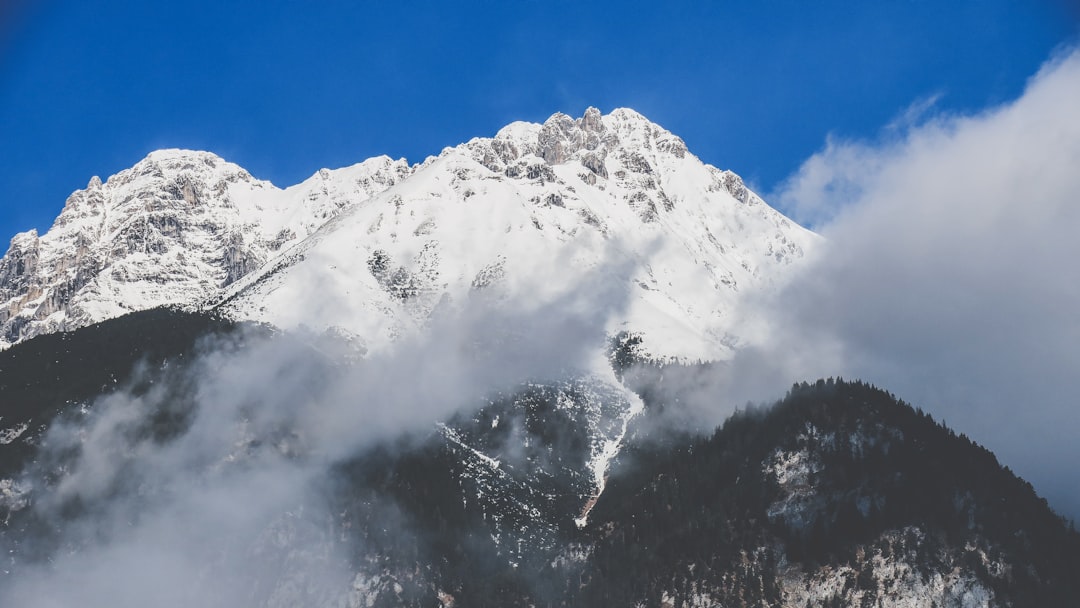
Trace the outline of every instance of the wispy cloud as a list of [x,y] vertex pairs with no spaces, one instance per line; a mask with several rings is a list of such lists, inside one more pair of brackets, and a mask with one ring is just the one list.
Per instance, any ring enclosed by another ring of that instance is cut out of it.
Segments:
[[1048,62],[1030,81],[1020,99],[972,116],[941,116],[920,107],[918,122],[888,133],[877,143],[830,140],[787,182],[779,198],[800,219],[815,224],[828,242],[820,258],[772,306],[778,320],[768,352],[782,354],[793,377],[838,374],[869,379],[924,407],[987,446],[1071,516],[1080,516],[1080,475],[1074,465],[1080,458],[1076,432],[1080,427],[1080,406],[1075,385],[1080,369],[1080,246],[1080,155],[1080,51],[1070,49]]
[[22,538],[12,531],[4,551],[11,574],[0,574],[0,605],[112,607],[157,606],[345,605],[354,574],[349,558],[358,550],[334,535],[334,513],[325,500],[336,466],[381,442],[426,435],[454,413],[484,406],[492,395],[518,388],[527,381],[547,382],[574,376],[604,362],[606,319],[625,305],[626,288],[604,264],[582,282],[563,290],[528,289],[523,295],[477,292],[468,304],[436,315],[425,329],[361,360],[332,336],[244,335],[206,344],[196,363],[172,374],[146,373],[137,386],[97,400],[86,420],[54,424],[22,485],[34,487],[31,510],[53,533]]

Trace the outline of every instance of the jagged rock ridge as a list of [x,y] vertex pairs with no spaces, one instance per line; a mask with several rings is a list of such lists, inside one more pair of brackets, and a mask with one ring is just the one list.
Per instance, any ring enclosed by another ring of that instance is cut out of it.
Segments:
[[654,355],[692,359],[724,359],[739,345],[754,340],[737,328],[743,294],[779,283],[816,243],[816,237],[770,208],[732,173],[708,166],[690,154],[682,140],[629,109],[603,115],[592,107],[579,120],[558,113],[542,124],[512,123],[492,138],[477,138],[413,166],[381,156],[339,171],[322,170],[303,183],[283,191],[210,153],[174,150],[155,152],[134,167],[73,194],[47,234],[17,234],[0,265],[0,348],[43,333],[72,329],[128,312],[166,305],[205,309],[218,305],[236,318],[341,331],[373,349],[423,325],[439,304],[466,304],[470,293],[486,288],[510,296],[527,292],[545,296],[567,288],[589,271],[609,269],[618,303],[601,303],[621,310],[607,320],[609,334],[630,329],[640,332]]
[[407,163],[382,157],[336,171],[321,171],[304,183],[284,191],[251,176],[247,171],[210,153],[163,149],[153,153],[130,169],[118,173],[103,183],[95,176],[84,190],[74,192],[45,236],[32,231],[16,235],[0,264],[0,348],[40,334],[73,329],[129,312],[166,305],[194,308],[314,231],[344,207],[362,201],[408,175]]
[[739,322],[745,295],[780,285],[817,242],[817,237],[770,208],[733,174],[707,165],[689,153],[681,139],[630,110],[620,109],[605,116],[592,107],[579,120],[557,113],[543,124],[513,123],[490,138],[478,138],[447,150],[415,167],[410,177],[360,205],[351,206],[313,236],[230,288],[222,308],[238,318],[258,318],[286,328],[316,322],[354,335],[371,349],[421,327],[440,306],[465,306],[480,290],[525,303],[548,300],[600,276],[605,296],[593,298],[593,309],[611,312],[602,321],[609,336],[627,330],[642,334],[645,350],[656,356],[686,359],[725,359],[740,345],[754,340]]

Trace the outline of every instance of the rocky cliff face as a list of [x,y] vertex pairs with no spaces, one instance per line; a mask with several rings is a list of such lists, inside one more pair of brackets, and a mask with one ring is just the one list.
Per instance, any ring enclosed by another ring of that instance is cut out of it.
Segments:
[[240,278],[261,267],[271,257],[311,233],[347,205],[359,202],[395,183],[409,172],[405,162],[379,158],[335,172],[323,171],[302,184],[283,191],[210,153],[167,150],[157,152],[103,183],[95,176],[85,189],[72,194],[51,229],[41,237],[34,231],[16,235],[0,264],[0,348],[39,334],[72,329],[132,311],[166,305],[194,308]]

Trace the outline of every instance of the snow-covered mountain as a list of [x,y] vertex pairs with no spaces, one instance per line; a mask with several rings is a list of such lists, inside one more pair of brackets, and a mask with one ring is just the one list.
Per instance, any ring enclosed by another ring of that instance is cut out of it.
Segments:
[[130,312],[165,305],[197,307],[239,278],[261,267],[266,260],[315,231],[343,208],[376,194],[408,174],[408,164],[381,156],[337,171],[322,170],[301,184],[283,190],[210,153],[163,149],[151,154],[136,165],[109,178],[104,184],[95,176],[85,189],[72,193],[50,230],[40,237],[34,230],[16,235],[0,264],[0,349],[39,334],[73,329]]
[[72,196],[48,234],[17,234],[0,268],[0,414],[0,604],[114,606],[119,590],[131,605],[147,605],[168,594],[184,604],[274,606],[859,606],[908,607],[1071,606],[1077,594],[1080,536],[988,452],[877,388],[834,380],[798,385],[770,409],[739,411],[713,433],[680,424],[688,402],[727,398],[709,382],[736,348],[753,343],[755,297],[783,285],[820,240],[763,203],[735,174],[703,164],[678,138],[629,109],[603,115],[591,107],[579,120],[558,113],[542,124],[515,123],[414,165],[380,156],[282,190],[207,152],[163,151]]
[[627,330],[643,334],[646,350],[656,355],[698,359],[724,359],[745,337],[737,335],[734,321],[741,295],[779,281],[814,244],[817,238],[772,209],[748,189],[737,175],[708,166],[689,153],[681,139],[630,110],[620,109],[605,116],[591,107],[580,120],[558,113],[542,124],[513,123],[491,138],[479,138],[445,151],[414,168],[410,177],[365,202],[351,206],[320,231],[234,286],[224,307],[240,318],[259,318],[284,327],[313,323],[340,327],[375,347],[424,322],[436,307],[463,303],[476,291],[496,289],[504,297],[534,300],[553,296],[582,281],[592,270],[615,285],[595,307],[611,306],[607,332]]
[[[468,310],[532,311],[540,306],[559,317],[564,306],[582,308],[599,335],[634,334],[635,353],[661,359],[723,359],[749,338],[735,331],[744,296],[781,284],[818,238],[763,203],[735,174],[708,166],[690,154],[682,140],[629,109],[605,115],[590,107],[579,120],[557,113],[543,124],[513,123],[491,138],[476,138],[414,166],[382,156],[338,171],[323,170],[302,184],[282,190],[207,152],[157,151],[132,168],[73,194],[48,234],[18,234],[0,264],[1,348],[37,335],[75,329],[130,312],[165,306],[224,312],[229,318],[328,331],[371,353],[425,327],[441,312],[455,319]],[[502,429],[464,417],[440,428],[477,487],[481,508],[497,526],[491,538],[516,538],[506,554],[522,556],[535,546],[551,546],[562,522],[585,527],[633,420],[643,412],[642,399],[618,382],[603,341],[590,345],[589,362],[554,386],[537,385],[528,398],[506,400],[494,416],[504,421]],[[560,416],[570,422],[558,433],[574,437],[572,453],[517,436],[527,426],[553,427]],[[538,446],[516,462],[499,446],[505,442]],[[539,330],[526,314],[513,330],[532,339]],[[563,496],[557,510],[546,506],[552,491]],[[534,409],[550,401],[557,405],[541,417]],[[23,435],[33,417],[11,428]],[[553,359],[566,358],[562,343]]]
[[743,295],[779,283],[818,239],[768,206],[733,173],[704,164],[690,153],[681,139],[628,109],[604,115],[592,107],[578,120],[558,113],[542,124],[512,123],[492,138],[476,138],[412,167],[382,156],[336,172],[323,170],[301,184],[282,190],[207,152],[157,151],[134,167],[73,194],[48,234],[17,234],[0,267],[0,348],[38,334],[74,328],[132,311],[166,305],[221,308],[236,318],[265,321],[284,327],[335,328],[374,349],[423,324],[438,306],[457,306],[482,289],[510,298],[549,298],[598,273],[611,283],[598,307],[608,307],[607,332],[632,331],[642,334],[646,351],[657,356],[690,359],[723,359],[742,342],[754,340],[735,329]]

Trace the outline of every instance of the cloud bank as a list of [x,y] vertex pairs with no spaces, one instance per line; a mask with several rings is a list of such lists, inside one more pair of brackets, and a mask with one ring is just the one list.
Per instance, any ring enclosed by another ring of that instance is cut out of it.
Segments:
[[[334,335],[244,334],[206,343],[193,366],[164,374],[146,370],[132,388],[98,399],[85,417],[53,424],[20,487],[32,487],[31,511],[42,526],[38,533],[0,537],[0,606],[116,608],[128,607],[361,605],[363,598],[355,596],[350,558],[358,549],[341,536],[330,496],[338,465],[383,442],[399,443],[431,434],[438,422],[482,406],[494,394],[518,389],[524,382],[546,382],[574,376],[606,364],[604,329],[608,315],[620,312],[627,292],[610,266],[601,266],[581,284],[540,298],[534,288],[528,298],[479,291],[467,305],[435,315],[423,332],[403,336],[392,346],[363,358]],[[381,525],[394,526],[389,516]]]
[[810,158],[773,198],[799,219],[812,223],[829,241],[820,256],[770,307],[771,337],[764,348],[746,352],[734,364],[759,377],[800,379],[832,374],[869,380],[924,408],[996,452],[1002,462],[1030,481],[1061,513],[1080,518],[1080,392],[1080,105],[1080,50],[1073,49],[1052,59],[1031,79],[1020,99],[973,116],[931,115],[901,132],[890,131],[877,143],[829,140],[822,151]]

